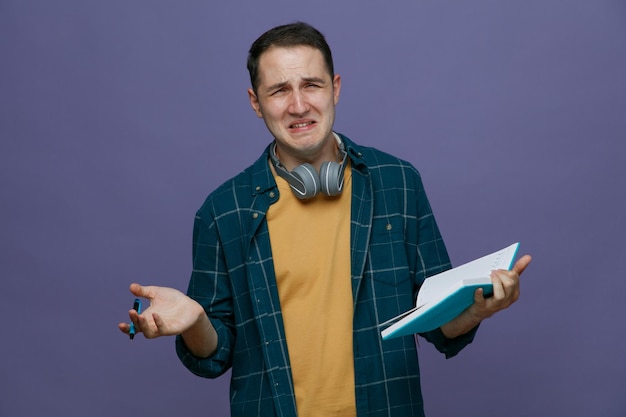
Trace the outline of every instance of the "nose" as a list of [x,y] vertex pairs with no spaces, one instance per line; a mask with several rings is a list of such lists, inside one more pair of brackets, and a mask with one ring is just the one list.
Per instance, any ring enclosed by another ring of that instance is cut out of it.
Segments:
[[291,96],[291,100],[289,104],[289,112],[293,114],[297,114],[299,115],[304,114],[308,112],[310,107],[308,102],[304,94],[300,90],[295,90]]

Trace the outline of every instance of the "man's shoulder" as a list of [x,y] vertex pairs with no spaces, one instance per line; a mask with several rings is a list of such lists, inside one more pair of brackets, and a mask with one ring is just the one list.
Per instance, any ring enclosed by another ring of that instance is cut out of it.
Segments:
[[362,147],[362,152],[366,158],[368,162],[368,166],[371,168],[377,168],[381,166],[392,166],[399,167],[404,169],[408,168],[415,169],[412,163],[406,160],[395,155],[379,149],[374,147]]
[[373,175],[395,175],[404,171],[404,175],[408,174],[412,176],[420,176],[419,172],[411,162],[395,155],[375,147],[357,144],[344,136],[346,144],[350,152],[353,154],[356,161],[361,161]]
[[255,196],[261,192],[273,186],[273,178],[267,164],[267,156],[265,151],[254,163],[221,184],[207,196],[204,202],[198,211],[203,212],[210,211],[217,214],[239,210],[250,207]]

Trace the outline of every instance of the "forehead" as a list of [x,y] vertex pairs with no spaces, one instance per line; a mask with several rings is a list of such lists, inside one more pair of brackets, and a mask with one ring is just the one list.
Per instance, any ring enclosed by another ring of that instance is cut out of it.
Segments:
[[322,53],[317,49],[309,46],[279,47],[274,46],[270,48],[260,56],[258,70],[260,84],[271,83],[279,81],[288,81],[293,78],[330,77]]

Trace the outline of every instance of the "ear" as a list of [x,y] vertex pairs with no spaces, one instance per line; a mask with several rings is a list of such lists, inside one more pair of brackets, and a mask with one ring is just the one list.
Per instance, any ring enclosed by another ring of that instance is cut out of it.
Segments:
[[263,118],[263,115],[260,108],[260,104],[257,96],[252,88],[249,88],[248,91],[249,98],[252,109],[254,110],[256,114],[259,118]]
[[337,105],[339,100],[340,93],[341,87],[341,76],[337,74],[335,74],[333,81],[333,88],[334,104]]

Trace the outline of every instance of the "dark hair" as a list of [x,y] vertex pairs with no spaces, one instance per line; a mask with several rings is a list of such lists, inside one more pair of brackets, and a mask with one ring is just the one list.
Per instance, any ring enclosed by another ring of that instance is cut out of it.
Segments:
[[332,79],[334,76],[334,69],[331,51],[322,33],[309,24],[302,22],[297,22],[275,27],[262,34],[251,46],[248,54],[247,65],[253,90],[256,92],[258,85],[258,67],[260,56],[273,46],[283,47],[309,46],[319,50],[322,54],[328,71]]

